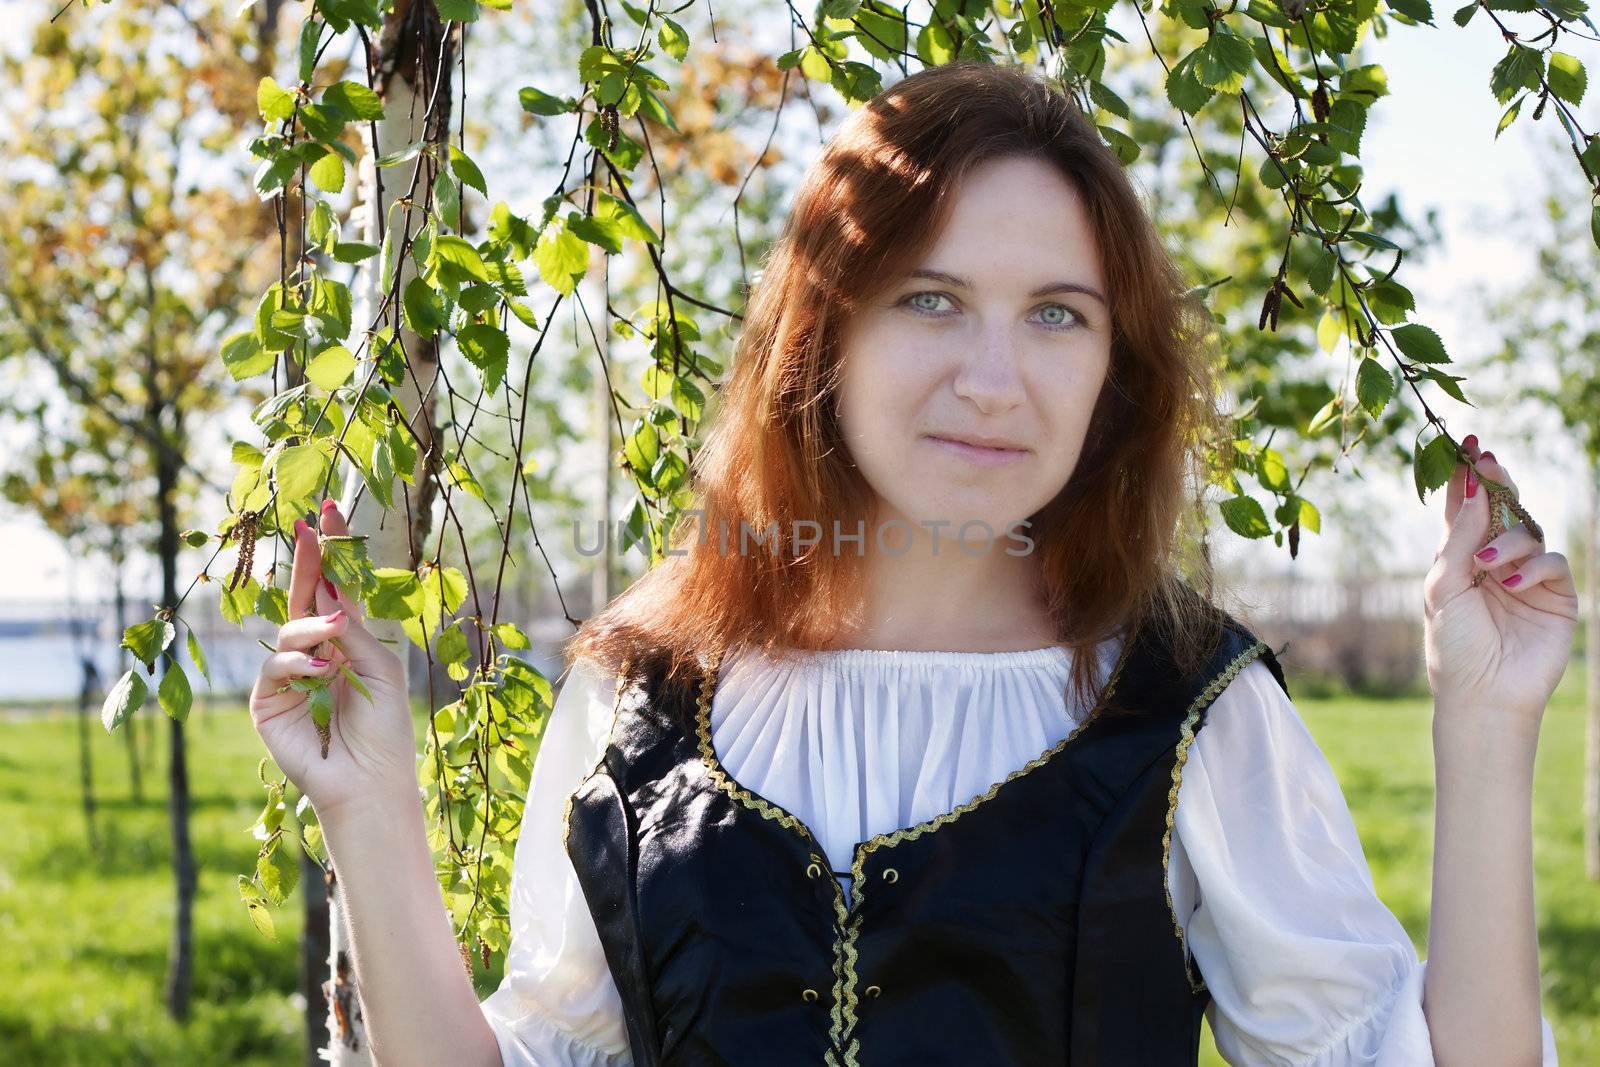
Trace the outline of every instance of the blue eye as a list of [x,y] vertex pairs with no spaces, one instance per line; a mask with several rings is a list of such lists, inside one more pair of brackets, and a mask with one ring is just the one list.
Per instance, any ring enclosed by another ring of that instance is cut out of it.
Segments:
[[[1057,303],[1052,303],[1044,306],[1040,313],[1048,315],[1052,312],[1061,312],[1065,317],[1040,320],[1046,328],[1059,332],[1074,329],[1085,324],[1085,318],[1071,307]],[[924,303],[917,303],[923,298],[931,298],[935,302],[949,299],[946,294],[935,291],[921,291],[907,295],[899,302],[901,306],[906,306],[918,314],[928,317],[944,317],[946,313]]]
[[1053,310],[1058,310],[1064,313],[1067,318],[1059,320],[1045,322],[1046,325],[1054,329],[1069,329],[1083,321],[1081,316],[1074,310],[1062,304],[1051,304],[1045,306],[1041,313],[1047,313]]

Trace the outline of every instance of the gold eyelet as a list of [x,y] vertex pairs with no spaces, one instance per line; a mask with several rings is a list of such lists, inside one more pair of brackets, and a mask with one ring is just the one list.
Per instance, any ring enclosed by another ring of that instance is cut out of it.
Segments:
[[883,875],[884,880],[891,883],[896,882],[898,878],[898,871],[894,868],[884,868]]
[[807,867],[807,876],[814,879],[820,876],[821,868],[817,863],[813,862]]
[[818,994],[816,990],[811,988],[807,988],[803,990],[802,995],[803,999],[809,1002],[815,1002],[818,998]]
[[879,986],[874,984],[867,987],[864,992],[867,997],[876,997],[881,994],[881,990]]

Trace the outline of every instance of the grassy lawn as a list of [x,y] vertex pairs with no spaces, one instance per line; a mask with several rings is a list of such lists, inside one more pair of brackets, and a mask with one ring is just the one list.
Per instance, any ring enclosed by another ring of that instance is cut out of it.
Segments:
[[[25,1065],[289,1065],[303,1062],[300,1012],[295,1002],[298,909],[277,911],[278,941],[266,941],[251,926],[236,891],[236,874],[249,870],[255,846],[247,831],[262,803],[255,768],[263,750],[241,707],[221,704],[190,719],[189,744],[194,810],[192,830],[200,871],[195,924],[195,991],[191,1019],[181,1027],[166,1018],[160,997],[173,907],[164,790],[164,757],[145,774],[145,800],[131,801],[124,744],[94,725],[94,753],[103,855],[90,857],[79,798],[75,722],[66,712],[0,716],[0,820],[10,831],[0,838],[0,939],[13,966],[0,992],[0,1062]],[[1574,664],[1546,717],[1537,763],[1536,884],[1545,1002],[1564,1064],[1600,1063],[1600,888],[1584,881],[1581,849],[1582,669]],[[1336,699],[1299,702],[1300,711],[1340,775],[1380,893],[1425,953],[1432,823],[1432,774],[1427,703]],[[498,960],[495,974],[478,973],[480,997],[498,984]],[[1204,1064],[1223,1063],[1208,1046]]]

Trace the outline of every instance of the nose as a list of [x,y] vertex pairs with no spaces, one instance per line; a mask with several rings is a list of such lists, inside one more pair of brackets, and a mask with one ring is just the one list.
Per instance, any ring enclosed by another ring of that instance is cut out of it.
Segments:
[[1002,413],[1022,403],[1026,396],[1022,374],[1020,350],[1005,325],[997,325],[983,331],[959,365],[953,384],[955,394],[971,402],[986,415]]

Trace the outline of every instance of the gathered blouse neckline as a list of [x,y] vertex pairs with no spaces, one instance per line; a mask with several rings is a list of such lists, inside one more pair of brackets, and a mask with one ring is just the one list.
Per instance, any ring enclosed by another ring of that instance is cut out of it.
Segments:
[[909,668],[913,669],[948,668],[981,670],[1059,668],[1069,666],[1073,658],[1072,650],[1059,644],[1034,649],[989,651],[912,650],[870,648],[826,649],[786,648],[774,656],[752,647],[741,647],[733,652],[735,657],[760,656],[768,667],[834,671],[867,668]]

